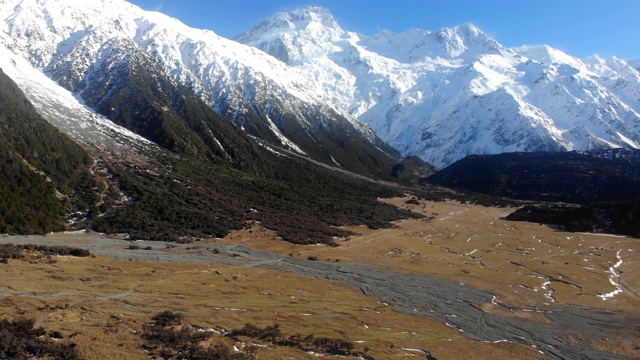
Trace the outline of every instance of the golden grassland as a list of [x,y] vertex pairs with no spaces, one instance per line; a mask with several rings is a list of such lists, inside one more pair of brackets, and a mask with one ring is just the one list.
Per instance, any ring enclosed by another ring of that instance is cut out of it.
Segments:
[[[613,311],[640,312],[640,240],[621,236],[565,232],[543,224],[507,221],[502,218],[517,209],[488,207],[454,202],[437,202],[421,201],[416,205],[407,203],[408,197],[381,200],[424,215],[425,219],[398,221],[392,229],[374,230],[359,226],[344,227],[358,235],[338,241],[339,247],[315,246],[303,246],[273,241],[276,235],[258,227],[233,233],[221,241],[231,244],[241,244],[254,248],[280,254],[305,258],[314,257],[322,261],[356,261],[372,264],[407,273],[438,276],[492,292],[499,303],[525,307],[546,304],[565,304]],[[633,338],[600,339],[592,343],[592,348],[640,360],[640,336]],[[540,312],[509,310],[491,303],[476,305],[487,313],[539,322],[548,321]],[[607,298],[601,295],[611,294],[619,288],[623,291]]]
[[[436,202],[420,201],[419,205],[406,204],[407,198],[397,198],[383,201],[426,215],[425,219],[398,221],[392,229],[373,230],[358,226],[345,228],[359,235],[338,242],[339,247],[316,246],[303,246],[274,241],[275,234],[260,228],[236,232],[221,241],[233,244],[240,243],[253,248],[281,254],[306,258],[314,256],[323,261],[359,261],[409,273],[439,276],[492,292],[500,303],[522,306],[533,306],[552,302],[618,311],[638,312],[640,308],[640,240],[602,234],[571,233],[557,230],[542,224],[508,221],[501,219],[516,209],[510,208],[497,208],[451,202]],[[598,296],[611,293],[617,289],[611,282],[611,270],[619,261],[623,261],[615,270],[621,274],[620,278],[614,275],[614,280],[621,283],[622,293],[604,299]],[[491,311],[491,304],[484,304],[485,311]],[[514,316],[538,316],[528,314],[512,314]]]
[[[12,259],[8,264],[0,264],[0,310],[6,319],[27,317],[36,319],[36,326],[42,326],[48,331],[60,331],[68,342],[75,342],[83,359],[144,359],[149,357],[142,348],[144,341],[139,336],[154,315],[168,309],[185,313],[185,323],[218,330],[240,328],[247,323],[263,326],[279,323],[285,335],[297,334],[343,338],[355,343],[360,348],[369,347],[368,353],[378,359],[402,358],[415,353],[405,349],[428,348],[440,359],[462,359],[472,355],[477,359],[533,359],[542,357],[534,349],[511,343],[487,343],[474,341],[463,336],[457,331],[431,319],[394,312],[391,308],[369,299],[342,283],[310,278],[267,270],[239,268],[215,264],[166,264],[119,261],[102,258],[55,257],[29,261]],[[258,359],[312,359],[318,357],[293,348],[269,346],[258,348]],[[241,348],[243,344],[234,344],[228,339],[219,340]]]
[[[377,359],[391,359],[417,355],[409,349],[427,348],[439,359],[527,359],[544,358],[534,348],[509,342],[493,343],[475,341],[436,320],[398,312],[365,296],[347,284],[264,269],[235,267],[218,264],[176,264],[121,261],[97,257],[87,258],[55,257],[49,260],[12,260],[0,266],[0,309],[6,318],[31,317],[48,331],[58,330],[65,335],[65,341],[77,343],[82,357],[88,359],[147,359],[140,333],[153,316],[167,309],[185,313],[185,323],[219,330],[240,328],[248,322],[262,327],[278,323],[285,335],[297,334],[341,338],[351,341]],[[485,207],[461,203],[420,201],[418,205],[407,204],[408,197],[383,201],[427,215],[426,219],[398,221],[392,229],[373,230],[358,226],[346,227],[358,235],[337,240],[339,247],[295,245],[278,240],[275,234],[257,224],[249,229],[234,232],[225,238],[208,240],[201,243],[238,244],[283,255],[334,262],[358,261],[406,273],[438,276],[492,292],[499,303],[520,306],[534,306],[551,302],[617,311],[639,312],[640,308],[640,240],[604,235],[566,233],[540,224],[505,221],[501,219],[515,209]],[[640,339],[601,339],[591,344],[594,348],[640,359]],[[258,349],[258,359],[310,359],[318,357],[296,349],[269,345]],[[538,312],[512,311],[486,303],[477,305],[487,313],[542,322],[547,320]],[[622,288],[622,293],[603,299],[597,295],[609,294],[617,289],[612,280]],[[93,241],[78,235],[77,242]],[[230,345],[243,346],[221,338]]]

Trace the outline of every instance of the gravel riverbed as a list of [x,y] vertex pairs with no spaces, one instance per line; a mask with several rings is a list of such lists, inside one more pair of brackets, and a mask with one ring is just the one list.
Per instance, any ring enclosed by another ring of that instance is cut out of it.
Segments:
[[[393,307],[397,311],[435,318],[477,340],[490,342],[509,341],[525,344],[534,347],[551,359],[626,359],[620,356],[591,349],[590,342],[595,340],[636,337],[640,336],[640,313],[617,313],[601,310],[558,305],[529,308],[523,310],[541,312],[550,322],[542,323],[488,314],[479,309],[478,304],[495,302],[494,294],[444,279],[429,276],[405,274],[360,263],[332,263],[281,256],[244,247],[218,244],[183,244],[156,242],[134,242],[110,238],[94,234],[51,234],[46,236],[4,236],[0,238],[1,243],[61,245],[86,249],[98,256],[130,261],[185,263],[220,263],[242,267],[256,267],[280,271],[285,271],[312,277],[346,282],[361,290],[363,294]],[[569,337],[575,339],[570,343],[560,341]],[[137,245],[141,249],[131,250],[130,245]],[[513,308],[508,305],[497,304],[506,308]]]

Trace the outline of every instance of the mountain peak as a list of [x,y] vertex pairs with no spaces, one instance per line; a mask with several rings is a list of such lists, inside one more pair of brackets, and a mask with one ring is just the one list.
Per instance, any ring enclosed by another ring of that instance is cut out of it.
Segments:
[[271,18],[263,21],[251,29],[237,36],[234,40],[241,43],[259,48],[287,64],[293,64],[326,53],[333,43],[342,37],[345,32],[340,27],[327,9],[320,7],[307,6],[287,13],[282,11]]
[[436,58],[451,59],[461,57],[473,57],[479,54],[500,52],[505,49],[500,44],[481,31],[478,27],[470,23],[448,28],[441,28],[435,31],[431,31],[415,29],[400,33],[395,33],[385,30],[375,35],[363,38],[362,44],[369,50],[402,62],[409,62],[422,61],[426,58]]
[[475,38],[479,37],[484,38],[489,38],[481,29],[471,23],[464,23],[464,24],[451,27],[444,27],[439,29],[435,31],[435,34],[441,37],[445,37],[450,39],[457,36],[466,40]]
[[500,44],[486,34],[479,28],[471,23],[467,23],[449,28],[442,28],[434,32],[438,42],[444,46],[446,51],[450,56],[455,57],[459,56],[469,51],[473,53],[478,51],[483,52],[494,52],[503,48]]
[[458,32],[462,32],[470,36],[478,36],[482,35],[486,36],[482,30],[473,24],[468,22],[461,25],[455,26],[453,29],[457,30]]
[[341,30],[332,15],[327,9],[321,7],[307,6],[290,12],[282,12],[277,14],[270,18],[259,23],[251,29],[237,36],[235,40],[242,43],[248,43],[267,36],[272,37],[297,31],[317,31],[323,29]]
[[330,11],[324,8],[315,6],[308,6],[295,10],[289,13],[281,13],[288,17],[294,21],[309,21],[320,22],[326,25],[334,25],[335,21]]

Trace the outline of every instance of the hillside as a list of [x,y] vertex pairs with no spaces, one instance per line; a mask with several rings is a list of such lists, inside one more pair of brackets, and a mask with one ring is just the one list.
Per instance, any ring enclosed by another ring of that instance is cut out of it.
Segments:
[[[390,221],[418,216],[378,202],[377,198],[397,195],[403,190],[334,171],[292,156],[273,154],[266,158],[274,176],[266,177],[240,171],[192,158],[176,157],[167,154],[157,157],[141,167],[116,158],[105,158],[106,167],[118,186],[112,188],[104,202],[115,204],[93,223],[95,230],[110,233],[128,233],[132,239],[144,239],[178,241],[190,241],[194,238],[223,237],[231,230],[243,228],[256,221],[277,232],[284,240],[296,243],[333,243],[335,237],[344,237],[351,233],[336,227],[349,224],[362,224],[375,228],[391,226]],[[123,194],[127,196],[126,203],[117,205]]]
[[496,155],[470,156],[453,164],[426,179],[429,183],[496,196],[527,200],[548,201],[559,201],[571,203],[586,203],[598,201],[624,200],[640,196],[640,151],[631,149],[611,149],[579,152],[508,153]]
[[584,152],[549,153],[516,153],[480,156],[471,156],[459,161],[429,177],[426,182],[465,191],[475,192],[497,197],[545,202],[547,204],[531,204],[523,207],[508,216],[509,220],[552,224],[568,231],[606,233],[626,235],[640,237],[639,201],[640,197],[640,151],[631,149],[609,149]]
[[95,184],[87,172],[92,160],[83,150],[70,139],[40,117],[18,86],[0,70],[0,154],[0,200],[0,233],[43,233],[64,229],[65,216],[72,211],[87,211],[95,200],[90,190]]
[[[8,99],[31,111],[27,115],[13,116],[4,128],[22,146],[21,150],[32,149],[24,157],[52,174],[51,178],[67,186],[59,191],[75,194],[78,204],[72,229],[86,228],[109,233],[125,234],[133,239],[190,241],[196,238],[225,236],[229,231],[247,226],[247,222],[260,221],[288,241],[302,243],[331,243],[334,237],[347,236],[348,232],[334,227],[339,225],[364,224],[375,228],[390,226],[390,220],[416,216],[376,201],[377,197],[392,196],[400,191],[346,172],[339,172],[251,139],[207,108],[198,107],[198,100],[187,96],[181,98],[192,101],[181,108],[186,110],[182,115],[195,123],[213,127],[226,146],[225,152],[198,153],[172,148],[164,149],[116,125],[104,123],[100,116],[77,104],[67,91],[41,78],[42,74],[28,72],[28,66],[16,59],[19,69],[10,60],[5,63],[27,91],[28,96],[51,122],[83,145],[93,158],[38,116],[16,85],[12,84]],[[18,163],[16,169],[2,174],[6,177],[17,177],[1,182],[7,189],[21,195],[4,204],[12,211],[3,217],[8,233],[41,233],[64,229],[62,216],[73,210],[58,205],[53,185]],[[87,172],[75,182],[73,173],[67,163],[77,164],[77,156],[89,167],[95,160],[90,177]],[[171,130],[171,126],[185,120],[174,114],[163,117],[151,117],[179,139],[180,134]],[[32,216],[43,224],[56,223],[31,229],[21,224],[30,217],[19,215],[24,211],[36,213]],[[150,113],[154,112],[153,102],[142,94],[137,101],[148,104]],[[42,126],[28,126],[30,117],[37,118]],[[30,188],[23,186],[26,182],[24,176],[34,183]],[[70,146],[77,154],[64,152],[65,146]],[[58,168],[43,160],[54,158]],[[136,111],[124,105],[122,111]],[[13,104],[7,103],[6,110],[12,109]],[[15,133],[22,128],[29,133]]]

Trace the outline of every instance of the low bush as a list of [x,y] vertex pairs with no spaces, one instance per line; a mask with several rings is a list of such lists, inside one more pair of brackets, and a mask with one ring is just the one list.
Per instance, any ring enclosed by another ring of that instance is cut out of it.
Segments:
[[157,326],[162,326],[162,327],[178,325],[183,321],[185,317],[183,313],[175,312],[168,310],[163,311],[163,312],[156,315],[152,318]]
[[640,237],[640,197],[623,201],[590,203],[577,206],[570,206],[562,204],[530,205],[522,208],[507,216],[507,220],[533,222],[556,225],[564,230],[576,232],[585,232],[608,233]]
[[[216,335],[216,332],[208,331],[196,326],[184,326],[184,314],[167,310],[153,317],[154,322],[145,326],[142,338],[148,342],[143,348],[152,356],[157,356],[163,359],[175,359],[198,360],[212,359],[221,360],[251,360],[256,359],[258,347],[254,346],[243,347],[243,352],[232,352],[225,338],[238,342],[243,342],[240,337],[248,338],[258,341],[266,342],[274,346],[291,347],[307,352],[363,358],[367,360],[373,360],[374,358],[366,354],[367,350],[357,352],[353,343],[343,339],[324,337],[317,338],[312,335],[306,335],[297,334],[289,337],[283,334],[278,324],[270,325],[263,327],[248,323],[243,327],[221,335]],[[215,336],[219,336],[221,340],[206,348],[199,344]]]
[[33,245],[35,244],[17,245],[9,243],[7,244],[0,244],[0,258],[4,258],[19,259],[24,257],[25,252],[39,255],[40,256],[65,256],[86,257],[91,255],[88,250],[63,246]]
[[0,359],[24,359],[45,358],[67,360],[74,360],[80,358],[75,343],[62,343],[53,340],[54,334],[56,340],[60,340],[62,334],[58,332],[52,332],[53,335],[48,335],[43,328],[34,328],[35,320],[23,318],[14,321],[0,320]]
[[153,323],[145,326],[141,337],[148,342],[143,348],[152,356],[156,356],[162,359],[203,360],[254,360],[255,349],[250,349],[248,347],[244,353],[235,353],[223,342],[219,342],[211,346],[206,348],[200,345],[200,343],[212,337],[214,333],[199,330],[193,327],[179,326],[184,319],[184,314],[167,310],[152,317]]

